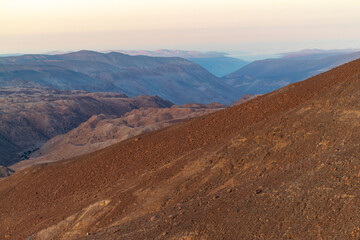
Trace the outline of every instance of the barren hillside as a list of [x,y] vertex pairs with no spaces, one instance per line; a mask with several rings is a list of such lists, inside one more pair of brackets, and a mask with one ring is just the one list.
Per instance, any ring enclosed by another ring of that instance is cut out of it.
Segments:
[[0,181],[0,236],[6,239],[23,239],[30,236],[34,239],[240,239],[294,239],[356,239],[360,237],[359,187],[360,157],[359,153],[360,59],[302,82],[297,83],[231,108],[180,123],[171,127],[132,138],[99,151],[57,163],[28,168]]

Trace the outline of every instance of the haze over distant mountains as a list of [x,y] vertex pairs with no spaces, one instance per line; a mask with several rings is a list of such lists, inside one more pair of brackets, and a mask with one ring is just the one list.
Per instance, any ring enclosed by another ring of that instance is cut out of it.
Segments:
[[237,58],[229,57],[227,53],[219,52],[206,52],[190,51],[176,50],[160,49],[155,51],[139,50],[121,50],[117,51],[120,52],[131,55],[141,55],[157,57],[179,57],[187,59],[202,66],[208,71],[218,77],[221,77],[231,73],[248,64],[248,62]]
[[229,104],[241,97],[242,93],[232,88],[197,64],[181,58],[174,58],[139,56],[131,56],[115,52],[105,54],[91,51],[82,51],[72,53],[56,55],[28,55],[0,58],[0,87],[47,87],[64,90],[83,90],[95,92],[100,91],[120,92],[132,97],[139,95],[156,95],[177,104],[192,103],[207,103],[216,102]]
[[333,68],[356,59],[360,57],[360,53],[356,50],[325,50],[312,49],[296,52],[283,54],[283,57],[274,59],[266,59],[253,62],[234,72],[222,78],[225,82],[247,94],[262,94],[270,92],[292,83],[304,80],[310,77],[329,70]]
[[227,55],[227,53],[221,52],[212,51],[210,52],[188,51],[184,50],[177,50],[161,49],[160,49],[152,51],[148,50],[116,50],[116,52],[120,52],[126,54],[134,56],[139,55],[157,57],[178,57],[187,59],[190,58],[210,58],[223,57]]
[[349,53],[359,52],[360,50],[360,49],[329,49],[331,50],[318,49],[314,48],[316,49],[305,49],[298,51],[293,52],[281,53],[279,55],[285,58],[296,57],[301,57],[313,59],[317,57],[322,58],[330,56],[338,55],[351,54]]

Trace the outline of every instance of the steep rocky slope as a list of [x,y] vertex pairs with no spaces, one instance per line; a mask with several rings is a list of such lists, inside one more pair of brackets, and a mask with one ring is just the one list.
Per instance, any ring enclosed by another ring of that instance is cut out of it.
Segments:
[[242,239],[330,239],[359,238],[360,214],[358,210],[360,196],[359,185],[360,158],[359,153],[360,59],[307,80],[288,86],[270,94],[264,95],[242,104],[202,117],[186,121],[177,125],[129,139],[99,151],[59,163],[28,168],[0,181],[0,236],[6,239],[23,239],[30,236],[34,239],[238,239],[240,235]]
[[0,87],[46,87],[65,90],[84,90],[94,92],[117,92],[124,93],[131,97],[139,95],[155,95],[178,104],[191,103],[206,103],[216,102],[229,104],[241,97],[240,91],[234,89],[195,63],[181,58],[173,58],[138,56],[131,56],[115,52],[105,54],[91,51],[81,51],[71,53],[55,55],[28,55],[0,58]]
[[224,81],[246,94],[265,94],[285,86],[289,84],[303,80],[329,70],[333,68],[356,59],[360,58],[360,52],[342,54],[340,53],[329,53],[325,51],[323,53],[315,51],[313,54],[304,52],[295,53],[286,55],[282,58],[261,60],[253,62],[235,72],[223,77]]
[[65,91],[35,88],[28,89],[10,88],[0,88],[0,164],[8,166],[25,158],[27,158],[30,153],[38,148],[48,140],[56,135],[63,134],[71,130],[87,120],[92,116],[98,114],[105,114],[119,116],[134,109],[140,108],[157,107],[168,107],[173,104],[158,97],[142,96],[134,98],[128,98],[126,95],[118,93],[92,93],[81,91]]
[[143,133],[156,130],[176,124],[185,120],[207,114],[227,108],[227,105],[215,104],[206,105],[198,104],[174,105],[170,108],[147,108],[135,109],[123,115],[119,118],[108,116],[102,114],[93,116],[87,121],[83,123],[76,128],[65,134],[56,136],[47,142],[37,151],[30,155],[31,159],[22,161],[11,166],[12,169],[17,170],[33,165],[43,163],[53,162],[66,159],[101,149],[129,138]]

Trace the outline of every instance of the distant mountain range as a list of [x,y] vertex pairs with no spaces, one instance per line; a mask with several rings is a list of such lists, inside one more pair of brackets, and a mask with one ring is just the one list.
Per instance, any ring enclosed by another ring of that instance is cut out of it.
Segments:
[[190,51],[174,50],[160,49],[155,51],[137,50],[119,50],[119,52],[131,55],[140,55],[158,57],[179,57],[187,59],[191,61],[200,65],[215,76],[220,77],[224,76],[231,73],[248,64],[248,62],[240,59],[227,56],[227,53],[219,52],[206,52]]
[[213,75],[197,64],[181,58],[138,56],[131,56],[116,52],[112,52],[107,54],[89,51],[80,51],[78,52],[56,55],[26,55],[0,58],[0,87],[48,87],[53,89],[70,90],[84,90],[94,92],[120,92],[132,97],[139,95],[156,95],[177,104],[194,103],[202,103],[207,104],[213,102],[229,104],[240,98],[242,94]]
[[283,54],[283,57],[276,59],[266,59],[253,62],[247,65],[235,72],[224,77],[223,80],[230,85],[246,94],[265,94],[280,88],[289,84],[303,80],[329,70],[333,68],[356,59],[360,58],[360,52],[352,52],[356,50],[335,50],[329,51],[313,49],[314,50],[305,50],[298,52]]
[[[228,105],[237,100],[245,94],[264,94],[280,88],[289,84],[303,80],[360,57],[358,50],[350,49],[331,50],[307,49],[296,52],[282,53],[280,58],[268,59],[248,63],[236,58],[227,57],[226,53],[218,52],[203,52],[159,49],[155,51],[135,50],[122,50],[104,53],[84,51],[63,54],[43,55],[25,55],[0,58],[0,86],[18,87],[49,87],[54,89],[71,90],[82,90],[94,92],[103,91],[124,93],[131,97],[139,95],[155,95],[179,105],[187,103],[199,103],[208,104],[212,102],[216,102]],[[218,76],[223,76],[220,80]]]
[[314,59],[318,57],[319,58],[323,58],[331,56],[348,54],[360,51],[360,49],[334,49],[330,50],[316,49],[303,49],[305,50],[299,50],[301,51],[283,53],[279,54],[281,56],[285,58],[297,57],[301,57],[305,58]]

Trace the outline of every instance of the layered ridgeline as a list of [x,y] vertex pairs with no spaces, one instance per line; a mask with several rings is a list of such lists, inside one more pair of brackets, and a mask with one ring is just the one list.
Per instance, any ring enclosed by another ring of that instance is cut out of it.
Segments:
[[239,91],[232,88],[200,66],[190,61],[180,58],[153,57],[143,56],[131,56],[116,52],[111,52],[106,54],[89,51],[81,51],[72,53],[55,55],[28,55],[0,58],[0,87],[46,87],[64,90],[83,90],[95,92],[120,92],[132,97],[143,95],[159,96],[176,104],[193,103],[202,103],[207,104],[214,102],[229,104],[237,100],[242,95]]
[[261,60],[253,62],[235,72],[223,77],[224,81],[241,91],[247,94],[265,94],[285,86],[289,84],[303,80],[336,67],[360,57],[360,52],[337,51],[306,50],[298,52],[286,54],[281,58]]
[[360,59],[302,82],[294,84],[225,110],[178,124],[174,126],[129,139],[99,151],[58,163],[28,168],[0,181],[0,236],[5,239],[67,239],[192,239],[237,239],[240,235],[244,239],[307,239],[322,238],[326,239],[359,238],[360,212],[353,207],[359,205],[360,193],[359,173],[360,169],[359,139],[360,73]]
[[16,88],[0,88],[0,165],[8,166],[24,159],[27,159],[32,152],[35,151],[51,138],[68,132],[87,120],[94,115],[99,114],[113,115],[114,117],[118,117],[134,109],[147,108],[169,107],[173,104],[158,97],[144,96],[140,96],[133,98],[128,98],[126,95],[118,93],[92,93],[81,91],[66,91],[36,88],[28,88],[24,89]]
[[147,108],[135,109],[126,113],[120,117],[106,115],[104,114],[95,115],[66,134],[56,136],[45,143],[40,149],[29,155],[29,159],[17,163],[10,167],[17,171],[26,167],[43,163],[55,162],[98,150],[140,134],[156,130],[176,124],[185,120],[207,114],[227,108],[228,106],[214,103],[209,105],[198,104],[174,105],[170,107],[163,108],[159,107],[155,108]]

